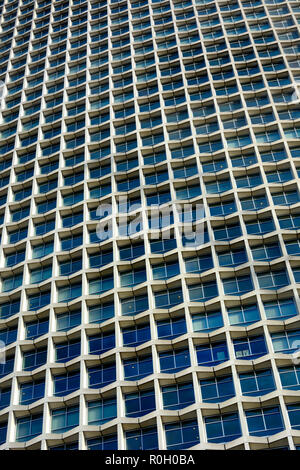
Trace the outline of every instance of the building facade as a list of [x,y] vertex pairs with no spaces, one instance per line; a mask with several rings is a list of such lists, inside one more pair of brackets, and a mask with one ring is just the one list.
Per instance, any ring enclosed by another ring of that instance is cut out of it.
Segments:
[[246,449],[297,449],[300,445],[300,300],[300,104],[300,0],[87,0],[0,0],[0,89],[1,93],[0,148],[0,449],[171,449]]

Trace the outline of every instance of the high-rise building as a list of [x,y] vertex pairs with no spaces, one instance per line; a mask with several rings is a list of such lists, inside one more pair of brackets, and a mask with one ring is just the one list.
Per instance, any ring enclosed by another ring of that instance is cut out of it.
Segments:
[[300,0],[0,0],[0,138],[0,449],[247,449],[300,449],[300,301]]

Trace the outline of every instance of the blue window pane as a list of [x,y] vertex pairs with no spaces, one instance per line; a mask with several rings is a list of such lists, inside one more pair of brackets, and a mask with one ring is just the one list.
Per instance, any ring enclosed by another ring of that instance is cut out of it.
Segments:
[[190,366],[190,356],[188,350],[175,350],[168,352],[163,352],[159,353],[160,366],[161,372],[170,373],[174,373],[184,369]]
[[131,417],[137,417],[142,416],[155,410],[155,395],[154,390],[148,390],[146,391],[128,394],[125,395],[125,410],[126,416]]
[[255,436],[262,436],[271,435],[280,432],[284,429],[283,421],[280,409],[279,407],[274,407],[272,408],[265,408],[254,410],[246,410],[245,414],[246,416],[249,434]]
[[287,409],[289,417],[290,422],[292,429],[298,429],[299,431],[300,425],[300,409],[299,404],[289,404],[291,405],[287,405]]
[[300,388],[300,367],[296,365],[294,366],[295,365],[288,367],[282,367],[278,369],[279,371],[282,387],[286,389],[289,389],[294,390],[292,389],[299,390]]
[[237,339],[233,340],[235,353],[237,359],[252,360],[258,357],[262,356],[268,352],[264,336],[255,336],[249,338],[241,339]]
[[224,401],[231,398],[235,395],[235,391],[232,376],[221,376],[211,379],[204,379],[199,381],[201,388],[202,400],[205,402],[209,402],[216,403]]
[[175,450],[188,448],[198,444],[200,441],[199,433],[198,424],[196,420],[192,420],[190,421],[182,421],[165,425],[165,432],[167,447],[168,450]]
[[191,383],[186,383],[182,384],[177,384],[175,385],[162,387],[162,393],[163,403],[164,409],[180,409],[193,404],[195,400],[193,384]]
[[223,325],[223,319],[221,311],[207,311],[205,312],[193,315],[192,318],[193,330],[196,332],[208,332],[222,327]]
[[261,318],[258,306],[256,304],[254,305],[248,305],[228,308],[227,313],[228,311],[229,320],[231,325],[245,325],[253,323],[260,320]]
[[243,395],[252,396],[256,396],[263,395],[272,391],[275,390],[275,383],[272,371],[270,369],[266,370],[259,370],[247,373],[240,373],[239,376],[241,388]]
[[218,343],[213,343],[209,345],[205,345],[197,346],[196,349],[198,365],[209,367],[219,364],[228,360],[229,359],[229,355],[226,342],[220,342]]
[[124,346],[135,347],[151,339],[150,325],[144,325],[146,326],[136,327],[132,327],[124,328],[122,332],[123,334],[123,342]]
[[186,328],[186,323],[185,318],[175,318],[173,319],[165,320],[161,320],[157,322],[157,330],[158,336],[159,338],[168,339],[176,338],[176,337],[186,333],[187,329]]
[[142,357],[139,357],[131,359],[126,359],[123,361],[124,369],[124,379],[129,380],[135,381],[147,376],[153,373],[153,367],[152,356],[146,356]]
[[126,431],[126,450],[158,450],[158,441],[157,430],[156,426],[151,428],[142,428],[135,431]]
[[208,442],[217,443],[225,443],[232,440],[236,439],[241,436],[241,430],[239,417],[237,413],[232,414],[218,415],[210,417],[205,417],[205,423]]

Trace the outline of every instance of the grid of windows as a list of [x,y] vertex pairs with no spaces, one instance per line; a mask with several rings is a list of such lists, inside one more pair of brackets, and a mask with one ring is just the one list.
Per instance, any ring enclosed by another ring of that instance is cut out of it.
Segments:
[[[0,109],[0,342],[4,344],[5,362],[0,361],[0,448],[57,449],[181,449],[299,447],[300,368],[294,356],[300,345],[299,313],[300,275],[300,110],[297,84],[300,79],[300,12],[298,0],[0,0],[0,80],[4,83]],[[228,412],[221,404],[235,397]]]

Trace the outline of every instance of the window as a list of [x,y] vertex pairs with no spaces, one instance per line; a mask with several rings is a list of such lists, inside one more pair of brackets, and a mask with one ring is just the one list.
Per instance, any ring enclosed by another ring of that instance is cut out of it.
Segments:
[[147,325],[143,325],[139,326],[123,328],[122,330],[123,336],[123,344],[124,346],[135,347],[151,339],[150,325],[148,323]]
[[262,209],[268,206],[269,204],[266,196],[261,196],[253,197],[242,199],[240,201],[242,209],[242,210],[247,211],[256,211],[260,209]]
[[227,202],[223,202],[209,205],[210,213],[211,216],[222,217],[237,211],[235,201],[225,201]]
[[13,371],[14,367],[14,357],[6,357],[6,361],[2,364],[0,364],[0,378],[4,377],[4,376],[8,375]]
[[[255,154],[247,154],[243,155],[242,153],[242,155],[235,157],[231,157],[231,163],[233,167],[247,167],[257,162],[257,159]],[[236,177],[236,181],[238,185],[238,180]],[[247,183],[248,181],[251,187],[251,185],[249,180],[247,180]],[[253,181],[254,183],[256,182],[254,181]]]
[[252,336],[254,337],[249,337],[241,339],[237,339],[233,340],[234,347],[236,358],[246,360],[252,360],[264,355],[268,353],[266,344],[264,336]]
[[127,199],[127,198],[123,196],[119,198],[118,207],[119,212],[124,213],[135,211],[141,208],[141,201],[140,197],[135,197]]
[[79,405],[74,406],[66,407],[53,410],[51,414],[52,420],[51,432],[56,433],[63,433],[79,425]]
[[291,331],[286,331],[278,333],[271,334],[271,336],[274,352],[290,354],[298,350],[300,342],[300,330],[289,330]]
[[81,345],[80,340],[71,340],[66,342],[62,343],[56,345],[56,362],[67,362],[74,358],[79,356],[80,355],[80,351]]
[[205,311],[205,312],[197,314],[192,315],[192,319],[193,329],[196,332],[207,332],[212,331],[219,328],[223,326],[223,320],[221,311]]
[[185,333],[186,333],[186,325],[185,318],[184,318],[178,317],[180,318],[172,318],[164,320],[158,320],[157,323],[157,330],[158,338],[167,339],[172,339]]
[[111,399],[106,399],[90,402],[88,404],[88,425],[95,425],[99,426],[117,417],[117,405],[116,398]]
[[66,261],[62,262],[59,264],[60,272],[60,276],[67,276],[72,274],[82,269],[82,259],[80,258],[70,258]]
[[253,258],[256,261],[270,261],[281,256],[282,256],[281,250],[279,244],[271,244],[269,245],[264,245],[256,247],[251,249]]
[[268,152],[262,152],[261,151],[260,156],[263,162],[274,162],[282,160],[286,158],[287,158],[287,156],[284,149],[280,150],[272,150]]
[[176,189],[176,198],[179,200],[191,199],[201,195],[201,189],[198,183],[195,185],[187,185],[181,188]]
[[258,396],[266,394],[276,389],[274,378],[271,368],[266,370],[254,370],[248,373],[240,373],[239,376],[242,394],[248,396]]
[[230,325],[245,325],[253,323],[261,319],[259,309],[256,303],[253,305],[244,305],[246,306],[241,305],[237,307],[231,307],[227,309],[228,316],[229,316]]
[[184,408],[194,403],[195,401],[193,383],[182,383],[174,385],[162,387],[162,394],[164,410],[165,409],[175,410]]
[[289,367],[284,367],[278,368],[282,386],[285,389],[295,390],[299,390],[300,388],[300,366],[294,365]]
[[287,404],[287,409],[292,429],[296,429],[299,430],[300,426],[300,408],[299,404],[289,404],[288,406]]
[[228,241],[238,237],[242,235],[242,233],[241,228],[239,224],[231,224],[233,225],[222,224],[222,226],[223,227],[214,229],[214,236],[217,241],[223,241],[221,240]]
[[190,365],[190,357],[188,349],[182,349],[178,350],[173,350],[165,352],[159,352],[160,368],[161,372],[170,373],[172,374],[191,366]]
[[245,411],[249,433],[250,435],[257,436],[266,436],[274,434],[284,430],[284,425],[279,405],[275,407],[271,407]]
[[99,279],[94,279],[89,281],[89,294],[92,295],[100,294],[109,290],[113,288],[114,286],[114,282],[113,277],[109,275],[110,276],[104,276],[97,278]]
[[49,322],[48,318],[44,319],[40,319],[37,321],[30,322],[26,323],[26,339],[34,339],[47,333],[48,333],[49,326]]
[[64,450],[70,451],[74,450],[78,450],[78,442],[76,441],[74,442],[66,443],[61,445],[53,446],[49,447],[48,450],[53,450],[57,451]]
[[232,440],[236,439],[241,436],[240,422],[238,413],[233,413],[231,414],[218,415],[210,417],[205,417],[205,423],[208,442],[217,443],[225,443]]
[[102,436],[95,438],[91,438],[87,439],[87,446],[88,450],[117,450],[118,448],[118,442],[117,435],[107,435],[109,436],[104,435],[106,436]]
[[196,346],[197,361],[200,366],[210,367],[219,364],[228,360],[229,359],[229,355],[226,342],[218,342],[214,343]]
[[199,381],[201,389],[202,398],[203,402],[207,402],[216,403],[222,402],[231,398],[235,395],[234,385],[232,376],[220,376],[210,379],[203,379]]
[[253,286],[251,277],[250,276],[245,276],[235,277],[227,279],[223,279],[223,286],[225,295],[242,295],[253,290]]
[[194,285],[191,287],[189,287],[189,291],[190,301],[193,302],[197,301],[200,302],[205,302],[209,300],[214,297],[218,296],[218,290],[216,282],[208,282],[202,284]]
[[115,312],[114,307],[114,303],[104,303],[102,304],[96,305],[89,307],[89,322],[92,323],[101,323],[108,319],[113,317]]
[[101,388],[115,381],[116,377],[116,365],[111,363],[106,364],[102,364],[98,366],[88,368],[88,384],[89,388]]
[[300,252],[300,247],[299,240],[297,239],[294,241],[289,242],[289,241],[285,243],[288,254],[294,256],[299,256]]
[[5,344],[5,346],[15,342],[17,338],[18,329],[14,327],[9,327],[2,330],[0,330],[0,341]]
[[12,276],[2,279],[2,292],[6,292],[11,291],[21,286],[22,285],[23,277],[23,273],[19,273],[21,274],[15,274]]
[[289,284],[289,280],[288,275],[286,271],[270,271],[266,273],[262,272],[263,273],[257,273],[258,282],[261,289],[279,289]]
[[290,230],[296,230],[300,228],[300,217],[295,216],[291,215],[287,215],[289,216],[284,216],[278,217],[280,228]]
[[1,445],[6,442],[7,428],[7,423],[5,422],[1,422],[0,425],[0,445]]
[[123,359],[124,373],[124,379],[126,380],[135,381],[147,376],[153,373],[153,367],[152,356],[137,356],[139,357],[134,357],[130,359]]
[[13,253],[6,256],[6,267],[14,266],[15,265],[25,260],[25,251],[21,250],[23,251],[17,251]]
[[30,283],[35,284],[40,283],[46,280],[51,277],[52,273],[52,265],[45,266],[45,265],[39,268],[31,270],[30,273]]
[[23,353],[23,370],[33,370],[38,367],[45,364],[47,359],[47,348],[41,348],[39,349],[34,349]]
[[41,258],[53,252],[53,242],[47,242],[49,243],[45,243],[38,245],[34,246],[32,250],[32,258],[35,259]]
[[264,302],[264,308],[267,319],[283,319],[298,315],[298,311],[294,299],[290,298],[288,299],[279,299],[275,301]]
[[125,413],[127,417],[133,417],[133,418],[142,416],[155,410],[155,395],[154,390],[139,391],[134,393],[125,394]]
[[169,290],[161,292],[156,292],[154,293],[155,299],[155,304],[156,308],[160,308],[167,309],[171,308],[176,305],[180,304],[183,300],[182,294],[182,290],[180,289],[169,289]]
[[21,240],[27,237],[27,228],[23,229],[20,229],[13,231],[9,233],[9,243],[16,243]]
[[251,235],[263,235],[272,231],[275,230],[275,227],[273,219],[256,219],[256,221],[246,223],[246,229],[248,234]]
[[79,325],[80,325],[81,321],[81,311],[77,310],[73,310],[75,311],[69,311],[57,315],[57,331],[66,331]]
[[126,450],[158,450],[158,444],[157,427],[149,427],[147,428],[141,428],[137,430],[131,431],[127,431],[125,435],[126,437]]
[[42,433],[43,418],[43,414],[31,414],[23,418],[17,418],[17,431],[16,438],[17,442],[23,442],[32,439]]
[[35,235],[37,236],[42,235],[51,231],[55,229],[55,220],[45,220],[47,221],[35,224]]
[[67,215],[63,217],[62,218],[62,224],[63,228],[68,228],[78,224],[82,222],[83,220],[83,214],[82,212],[79,212],[75,213],[70,214],[72,215]]
[[222,170],[223,169],[227,168],[227,161],[221,158],[219,159],[213,159],[206,162],[201,162],[203,171],[204,173],[217,172]]
[[115,346],[115,333],[113,332],[114,333],[98,334],[93,336],[89,336],[88,340],[89,344],[89,354],[95,354],[100,355],[109,350],[113,349]]
[[20,300],[14,300],[16,301],[5,302],[0,304],[0,319],[3,320],[19,312],[20,308]]
[[283,191],[285,192],[277,193],[272,195],[274,205],[284,205],[286,206],[295,204],[300,201],[298,191]]
[[67,372],[66,374],[54,376],[53,380],[54,384],[54,395],[57,396],[63,396],[67,395],[80,388],[80,372],[73,372],[71,373]]
[[134,245],[132,244],[128,246],[120,248],[119,250],[120,256],[120,260],[129,260],[137,258],[140,256],[144,255],[144,243],[140,243]]
[[28,382],[24,383],[20,385],[20,397],[19,401],[21,405],[27,405],[32,403],[44,397],[45,385],[45,381],[43,380],[36,380],[38,381]]
[[180,272],[179,266],[178,262],[169,262],[171,263],[166,263],[155,265],[152,266],[153,278],[155,280],[161,280],[170,278],[175,276],[179,274]]
[[68,302],[80,296],[81,296],[82,292],[81,284],[71,284],[58,288],[58,302]]
[[211,256],[202,256],[200,257],[194,257],[185,259],[185,264],[186,272],[189,273],[200,273],[205,271],[214,267],[213,260]]
[[148,297],[144,295],[139,295],[141,296],[135,296],[128,299],[129,298],[122,299],[121,302],[122,315],[134,315],[144,311],[148,309]]
[[218,256],[220,266],[231,267],[238,266],[236,265],[242,264],[248,261],[248,258],[245,250],[244,249],[240,250],[236,250],[219,253]]
[[286,169],[288,170],[280,170],[270,172],[266,172],[267,179],[269,183],[283,183],[292,179],[293,179],[293,177],[290,169]]
[[82,235],[73,235],[70,237],[62,238],[61,241],[61,248],[63,251],[66,250],[71,250],[81,245],[82,245],[83,240]]
[[10,405],[11,393],[11,389],[9,388],[0,388],[0,410],[4,409],[5,408]]
[[[157,230],[174,224],[174,217],[173,212],[169,212],[168,207],[162,211],[157,210],[156,212],[152,211],[150,216],[148,218],[149,229],[153,229]],[[166,251],[173,249],[176,245],[176,241],[172,238],[170,239],[163,240],[163,246],[166,247],[165,250]],[[153,241],[150,246],[157,244],[158,246],[161,242],[157,242]]]
[[165,432],[167,448],[169,450],[177,450],[182,449],[189,448],[196,445],[200,442],[199,432],[197,420],[191,420],[187,421],[181,421],[169,424],[165,424]]

